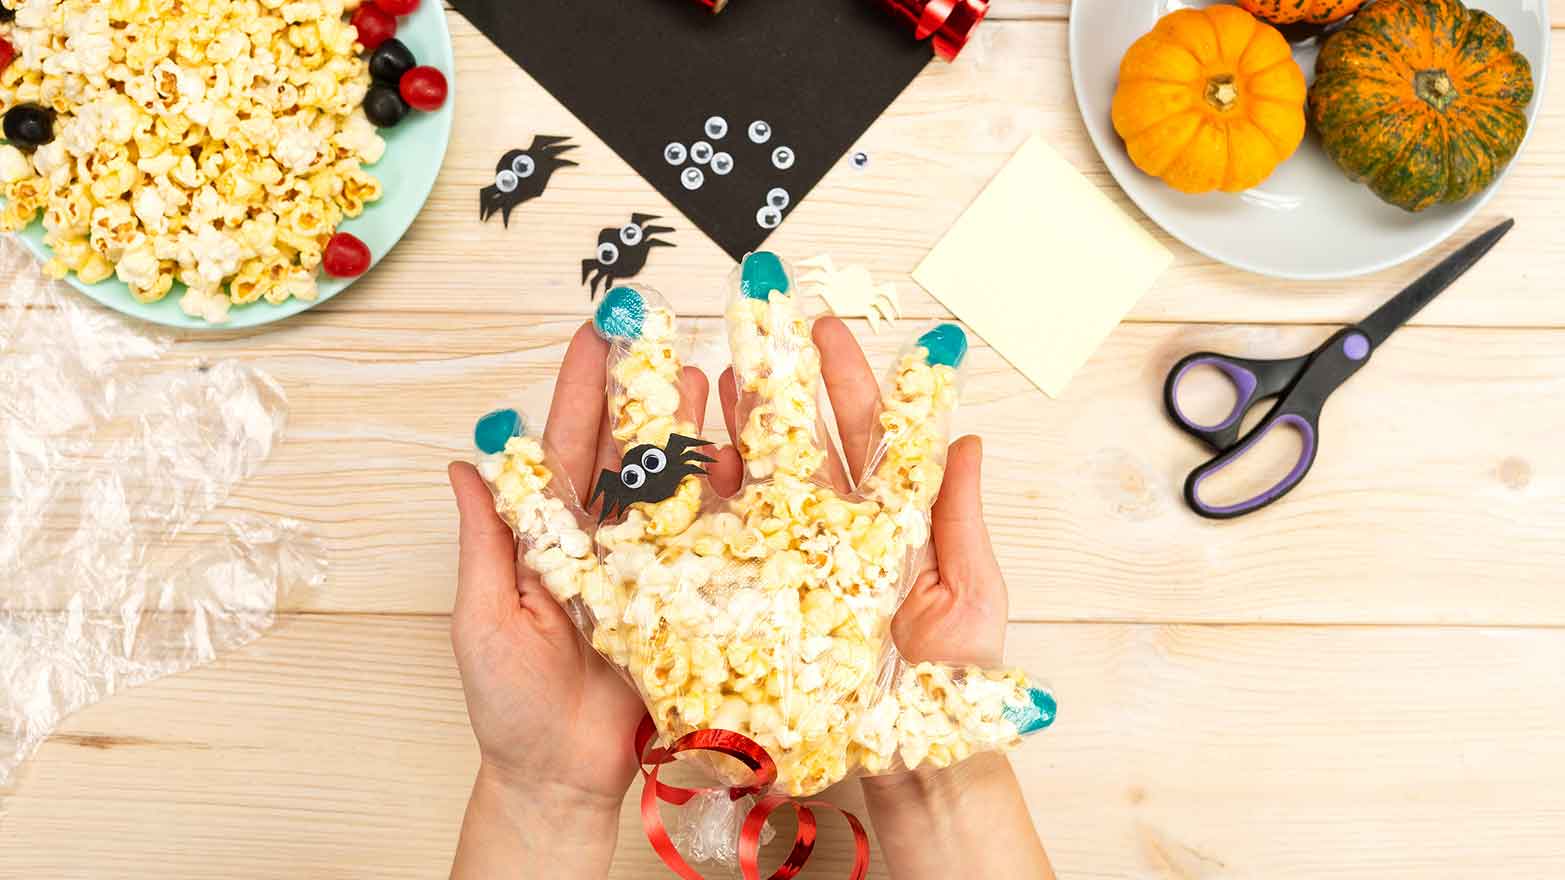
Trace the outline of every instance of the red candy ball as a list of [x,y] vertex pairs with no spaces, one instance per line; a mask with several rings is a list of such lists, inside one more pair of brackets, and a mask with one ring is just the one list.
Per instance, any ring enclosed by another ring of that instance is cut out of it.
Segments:
[[374,0],[375,5],[391,15],[400,16],[411,14],[419,7],[419,0]]
[[357,30],[359,36],[358,40],[364,47],[366,51],[373,51],[387,40],[395,36],[397,29],[396,18],[371,3],[365,3],[352,16],[351,23]]
[[402,97],[413,108],[427,112],[437,110],[445,103],[448,93],[447,80],[439,70],[428,66],[419,66],[408,71],[400,80],[399,89]]
[[372,261],[372,255],[367,245],[352,234],[337,231],[329,240],[322,257],[322,267],[328,275],[341,278],[350,278],[360,276],[369,269]]

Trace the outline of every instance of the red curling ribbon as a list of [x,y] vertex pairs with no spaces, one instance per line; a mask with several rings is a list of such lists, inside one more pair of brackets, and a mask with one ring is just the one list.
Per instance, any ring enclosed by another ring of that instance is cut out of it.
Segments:
[[990,0],[877,0],[878,3],[913,27],[915,38],[919,40],[932,39],[936,53],[944,60],[953,61],[966,45],[974,31],[987,14]]
[[[648,749],[657,734],[651,715],[643,717],[635,736],[634,747],[645,780],[640,805],[644,829],[655,852],[671,870],[686,880],[706,880],[681,857],[668,834],[660,814],[659,800],[682,806],[698,794],[725,790],[721,788],[688,789],[658,782],[658,771],[683,751],[712,751],[739,760],[755,775],[751,784],[725,789],[732,801],[766,791],[777,778],[776,763],[759,744],[737,732],[718,729],[699,730],[683,736],[669,747]],[[739,863],[744,880],[760,880],[759,855],[762,833],[769,815],[784,806],[792,806],[798,816],[798,828],[788,858],[767,880],[790,880],[798,876],[812,854],[818,831],[813,809],[829,809],[843,815],[853,831],[855,842],[855,861],[849,880],[863,880],[869,871],[870,857],[868,836],[861,822],[853,815],[825,801],[800,802],[780,795],[762,796],[744,819],[739,838]]]

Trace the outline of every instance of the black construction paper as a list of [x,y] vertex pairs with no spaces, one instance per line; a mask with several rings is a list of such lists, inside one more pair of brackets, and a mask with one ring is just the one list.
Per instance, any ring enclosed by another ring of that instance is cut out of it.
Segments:
[[653,215],[634,213],[625,225],[605,228],[600,231],[594,256],[582,261],[582,284],[589,284],[589,300],[595,297],[601,284],[602,291],[609,291],[619,280],[637,276],[644,268],[652,250],[659,247],[677,247],[674,243],[654,236],[675,232],[672,228],[648,224],[660,218]]
[[[793,210],[933,57],[931,49],[871,0],[740,0],[715,17],[693,0],[453,0],[451,4],[577,116],[736,261],[766,240],[773,226]],[[701,164],[691,154],[699,141],[732,158],[727,175],[715,172],[712,158]],[[770,125],[770,140],[758,146],[748,135],[756,120]],[[714,116],[727,122],[723,137],[708,136],[705,124]],[[701,172],[702,184],[692,191],[681,182],[694,169]],[[670,144],[680,144],[672,164],[664,155]],[[773,163],[778,147],[789,150]]]
[[486,222],[496,211],[501,213],[504,226],[508,228],[511,213],[519,205],[542,195],[555,171],[579,164],[563,157],[563,153],[576,149],[567,136],[537,135],[527,149],[513,149],[504,154],[496,166],[494,182],[480,190],[480,222]]
[[698,448],[712,446],[711,442],[672,433],[664,448],[644,443],[624,453],[619,471],[603,469],[588,501],[588,508],[601,496],[604,500],[599,519],[600,524],[622,513],[633,503],[658,503],[672,497],[685,476],[692,475],[708,476],[708,472],[699,465],[715,463],[715,459],[694,450]]

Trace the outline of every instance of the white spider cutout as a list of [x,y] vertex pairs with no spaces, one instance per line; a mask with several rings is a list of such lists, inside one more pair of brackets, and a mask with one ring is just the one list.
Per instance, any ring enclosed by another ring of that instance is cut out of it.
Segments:
[[883,323],[891,323],[901,316],[899,300],[895,285],[889,282],[876,287],[869,271],[858,265],[839,270],[829,255],[823,255],[798,263],[802,267],[813,270],[798,279],[811,292],[818,294],[837,317],[862,317],[867,319],[876,335],[881,332]]

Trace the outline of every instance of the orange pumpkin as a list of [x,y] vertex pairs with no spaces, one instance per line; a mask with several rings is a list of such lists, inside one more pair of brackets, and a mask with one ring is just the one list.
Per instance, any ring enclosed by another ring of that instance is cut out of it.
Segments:
[[1185,9],[1170,13],[1128,50],[1121,64],[1119,84],[1112,105],[1112,121],[1136,166],[1182,192],[1243,191],[1261,183],[1300,146],[1305,132],[1306,84],[1304,74],[1292,57],[1291,48],[1278,31],[1238,7],[1221,5],[1199,10]]
[[1367,0],[1239,0],[1239,5],[1263,20],[1279,24],[1290,24],[1302,22],[1316,24],[1324,24],[1338,21],[1356,12]]

